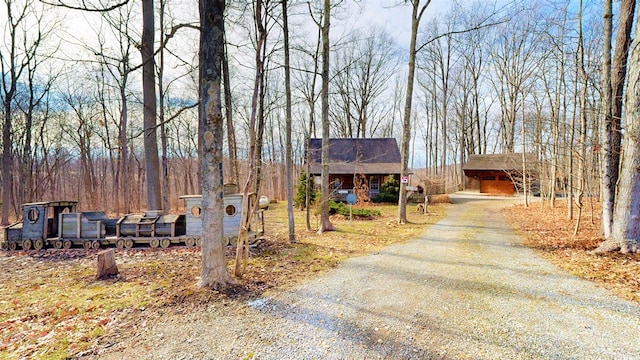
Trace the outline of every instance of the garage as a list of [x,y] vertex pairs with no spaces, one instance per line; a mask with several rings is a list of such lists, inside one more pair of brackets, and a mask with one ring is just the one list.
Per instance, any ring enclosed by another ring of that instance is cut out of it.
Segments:
[[[493,195],[512,196],[520,189],[522,181],[523,158],[522,153],[513,153],[511,154],[494,154],[470,155],[467,162],[463,165],[463,169],[465,176],[465,189],[470,190],[477,190],[481,193]],[[535,154],[526,154],[525,158],[530,169],[533,169],[536,162]]]

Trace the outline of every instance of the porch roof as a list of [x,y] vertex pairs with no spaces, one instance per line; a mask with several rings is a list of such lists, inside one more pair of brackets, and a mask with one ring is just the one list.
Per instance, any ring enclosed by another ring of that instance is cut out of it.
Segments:
[[[365,174],[372,175],[377,174],[382,175],[399,174],[401,171],[401,163],[329,163],[329,173],[332,174],[342,175],[349,174],[353,175],[356,174]],[[320,174],[322,169],[320,164],[314,163],[311,167],[311,174]]]

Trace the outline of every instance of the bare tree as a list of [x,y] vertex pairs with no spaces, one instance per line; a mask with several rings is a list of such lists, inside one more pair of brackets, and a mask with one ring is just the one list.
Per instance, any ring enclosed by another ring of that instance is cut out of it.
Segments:
[[322,79],[321,100],[322,132],[322,147],[321,164],[322,168],[321,172],[322,186],[321,223],[318,232],[321,233],[327,231],[334,231],[335,229],[329,218],[329,199],[331,195],[329,180],[329,104],[330,46],[329,32],[330,28],[330,13],[331,7],[330,0],[324,0],[323,15],[323,23],[321,28],[322,50]]
[[[4,24],[5,46],[0,48],[0,77],[3,119],[2,140],[2,196],[0,202],[1,207],[0,218],[0,225],[8,225],[10,205],[17,209],[12,200],[14,165],[14,154],[12,148],[13,141],[12,136],[15,105],[19,82],[28,82],[23,76],[28,75],[30,67],[35,66],[34,62],[38,49],[42,44],[43,36],[46,30],[42,29],[41,16],[37,22],[37,31],[32,32],[28,22],[30,16],[34,14],[34,1],[26,1],[18,3],[9,0],[5,0],[4,5],[7,17]],[[30,133],[32,129],[26,129],[24,133]]]
[[[417,49],[417,37],[420,21],[426,9],[430,4],[432,0],[428,0],[422,5],[420,0],[411,0],[412,10],[408,68],[403,119],[403,134],[401,144],[401,176],[408,176],[408,169],[409,149],[411,138],[411,117],[413,92],[415,73],[415,68]],[[407,200],[406,197],[406,188],[407,184],[401,181],[399,195],[399,206],[398,223],[403,224],[407,222],[406,207]]]
[[140,48],[142,59],[143,105],[144,109],[143,113],[144,135],[145,169],[147,179],[146,183],[147,197],[147,208],[157,210],[162,208],[160,177],[160,170],[158,154],[158,147],[156,125],[156,103],[155,64],[154,55],[155,23],[154,4],[153,0],[143,0],[142,5],[143,27]]
[[233,282],[227,269],[227,263],[224,255],[223,234],[223,179],[222,168],[223,156],[222,152],[223,126],[221,87],[222,59],[224,55],[224,39],[223,28],[225,1],[219,0],[207,1],[199,0],[200,18],[200,70],[199,74],[200,84],[199,94],[200,102],[199,122],[201,129],[201,157],[200,161],[202,189],[202,206],[203,210],[202,219],[203,236],[202,249],[202,272],[198,286],[205,287],[220,287]]
[[242,205],[241,223],[236,248],[236,254],[234,272],[234,276],[241,277],[244,271],[248,254],[248,233],[254,213],[257,209],[257,202],[250,204],[249,197],[252,188],[257,192],[259,191],[260,177],[260,164],[262,144],[262,134],[264,119],[264,79],[267,32],[266,24],[268,16],[268,10],[263,0],[257,0],[254,5],[254,23],[256,27],[255,62],[255,74],[253,92],[251,104],[251,113],[248,126],[249,142],[248,176],[242,191],[243,196]]
[[604,14],[604,36],[602,73],[603,83],[603,104],[605,112],[604,116],[602,146],[603,153],[602,188],[603,201],[602,208],[602,225],[605,238],[609,238],[614,214],[614,205],[616,201],[616,185],[618,178],[620,160],[621,138],[621,123],[623,91],[626,77],[626,69],[636,2],[632,0],[622,0],[620,7],[620,14],[613,58],[613,64],[611,64],[611,26],[612,16],[610,0],[606,0]]
[[[637,170],[640,166],[640,116],[637,111],[640,106],[640,47],[634,45],[629,60],[628,78],[624,105],[625,105],[626,123],[623,143],[623,152],[620,176],[617,191],[611,236],[596,250],[597,252],[619,250],[624,253],[631,252],[640,252],[640,224],[637,220],[640,203],[640,174]],[[636,21],[635,39],[640,38],[640,24]]]
[[337,94],[332,97],[332,108],[334,115],[333,123],[338,127],[337,131],[343,137],[349,137],[364,138],[373,136],[380,123],[387,115],[385,101],[377,101],[387,88],[388,82],[397,71],[397,61],[394,40],[384,29],[372,26],[364,31],[354,31],[344,40],[348,46],[342,46],[336,53],[336,60],[332,62],[335,75],[333,81]]
[[295,228],[293,212],[293,177],[292,138],[292,101],[291,90],[290,67],[290,51],[289,38],[288,15],[288,5],[287,0],[282,0],[282,22],[284,41],[284,61],[285,83],[285,94],[286,102],[285,106],[286,138],[285,178],[286,184],[289,242],[294,244],[295,240]]

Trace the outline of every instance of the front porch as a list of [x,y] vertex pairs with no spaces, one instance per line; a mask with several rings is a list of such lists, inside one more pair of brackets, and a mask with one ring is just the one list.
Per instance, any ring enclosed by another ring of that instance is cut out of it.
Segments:
[[[355,185],[354,175],[348,175],[337,174],[333,175],[330,175],[330,185],[332,189],[332,200],[345,202],[348,194],[354,194],[358,197],[358,192]],[[380,185],[390,176],[395,176],[393,175],[382,175],[376,174],[374,175],[357,175],[364,177],[365,181],[361,188],[367,195],[370,200],[376,197],[380,194]],[[316,187],[320,187],[321,183],[321,177],[316,175],[315,180]],[[362,199],[358,199],[359,202]]]

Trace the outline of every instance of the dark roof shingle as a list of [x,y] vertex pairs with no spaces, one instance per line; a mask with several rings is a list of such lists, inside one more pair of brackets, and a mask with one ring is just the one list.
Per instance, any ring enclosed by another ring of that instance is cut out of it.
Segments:
[[[505,171],[514,170],[522,170],[522,153],[509,153],[507,154],[493,154],[469,155],[467,162],[463,166],[463,170],[501,170]],[[532,165],[536,163],[537,161],[536,155],[532,153],[526,153],[525,156],[527,163]]]
[[[365,174],[382,173],[399,173],[401,160],[400,152],[395,138],[333,138],[329,140],[330,173],[339,174],[352,174],[356,172]],[[312,173],[319,173],[321,161],[322,139],[310,139],[310,159],[312,166]]]

